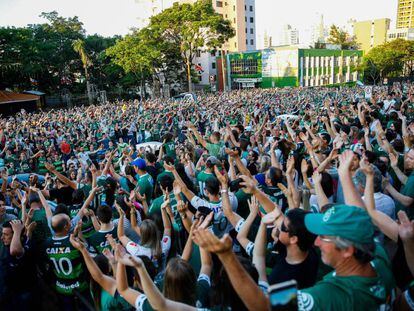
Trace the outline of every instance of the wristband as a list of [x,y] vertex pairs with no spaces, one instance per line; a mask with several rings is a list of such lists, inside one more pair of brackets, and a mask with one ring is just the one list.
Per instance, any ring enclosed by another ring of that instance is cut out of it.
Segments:
[[220,190],[220,193],[228,193],[228,190],[227,189],[224,189]]

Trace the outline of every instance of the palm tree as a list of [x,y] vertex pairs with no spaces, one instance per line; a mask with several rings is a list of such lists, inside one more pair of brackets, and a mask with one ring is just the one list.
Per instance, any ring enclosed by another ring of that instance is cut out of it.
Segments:
[[76,39],[72,44],[74,51],[78,53],[81,59],[85,73],[85,75],[87,90],[88,99],[90,106],[93,102],[93,101],[89,79],[88,68],[91,64],[91,62],[85,50],[85,42],[81,39]]

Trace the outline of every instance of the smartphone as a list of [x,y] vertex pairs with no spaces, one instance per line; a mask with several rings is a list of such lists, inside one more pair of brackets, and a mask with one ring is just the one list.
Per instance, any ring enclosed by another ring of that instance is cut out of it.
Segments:
[[298,293],[297,285],[297,281],[293,280],[288,281],[272,285],[268,288],[268,292],[272,310],[283,311],[289,311],[298,310],[297,299],[297,291]]
[[91,167],[93,163],[92,162],[90,159],[87,159],[86,162],[89,168],[90,167]]

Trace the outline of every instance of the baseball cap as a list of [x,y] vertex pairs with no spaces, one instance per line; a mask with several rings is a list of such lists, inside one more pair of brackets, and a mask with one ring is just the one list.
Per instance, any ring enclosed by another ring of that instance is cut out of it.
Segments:
[[305,227],[312,233],[319,235],[335,236],[354,242],[356,247],[360,244],[369,244],[374,242],[374,227],[370,217],[366,211],[356,206],[348,205],[342,204],[344,205],[336,205],[327,210],[324,214],[308,214],[305,218]]
[[206,162],[209,162],[214,165],[221,164],[217,157],[213,156],[211,156],[207,158]]
[[138,158],[131,162],[131,165],[139,167],[137,168],[141,170],[142,170],[146,168],[146,164],[145,160],[141,158]]

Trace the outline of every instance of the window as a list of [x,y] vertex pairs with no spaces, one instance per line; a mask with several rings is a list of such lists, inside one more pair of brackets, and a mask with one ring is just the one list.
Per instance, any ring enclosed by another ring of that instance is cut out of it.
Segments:
[[229,3],[225,2],[225,6],[229,5],[227,4]]
[[258,72],[258,60],[256,59],[238,59],[236,60],[231,60],[230,63],[230,70],[231,74],[240,75],[248,75],[257,74]]
[[235,48],[237,48],[237,42],[235,42],[234,45]]
[[246,27],[245,30],[246,35],[248,31]]
[[248,39],[246,39],[246,45],[248,45]]
[[254,29],[252,28],[250,28],[250,34],[254,34]]
[[236,11],[235,5],[233,5],[233,11]]
[[247,6],[245,4],[244,8],[246,12],[247,10]]
[[254,40],[252,39],[250,39],[250,44],[253,45],[254,45]]
[[247,17],[245,15],[245,21],[247,24]]
[[236,23],[236,18],[233,19],[234,23]]
[[252,17],[250,17],[250,23],[254,23],[254,18]]
[[199,77],[198,75],[199,82],[202,82],[202,75],[200,75]]
[[201,56],[201,51],[199,50],[196,51],[196,56],[199,57]]
[[253,12],[253,6],[249,6],[250,13],[251,12]]
[[225,14],[225,18],[229,17],[227,16],[229,15]]
[[212,63],[212,69],[216,69],[216,63]]
[[216,7],[223,7],[223,2],[221,1],[216,1]]

